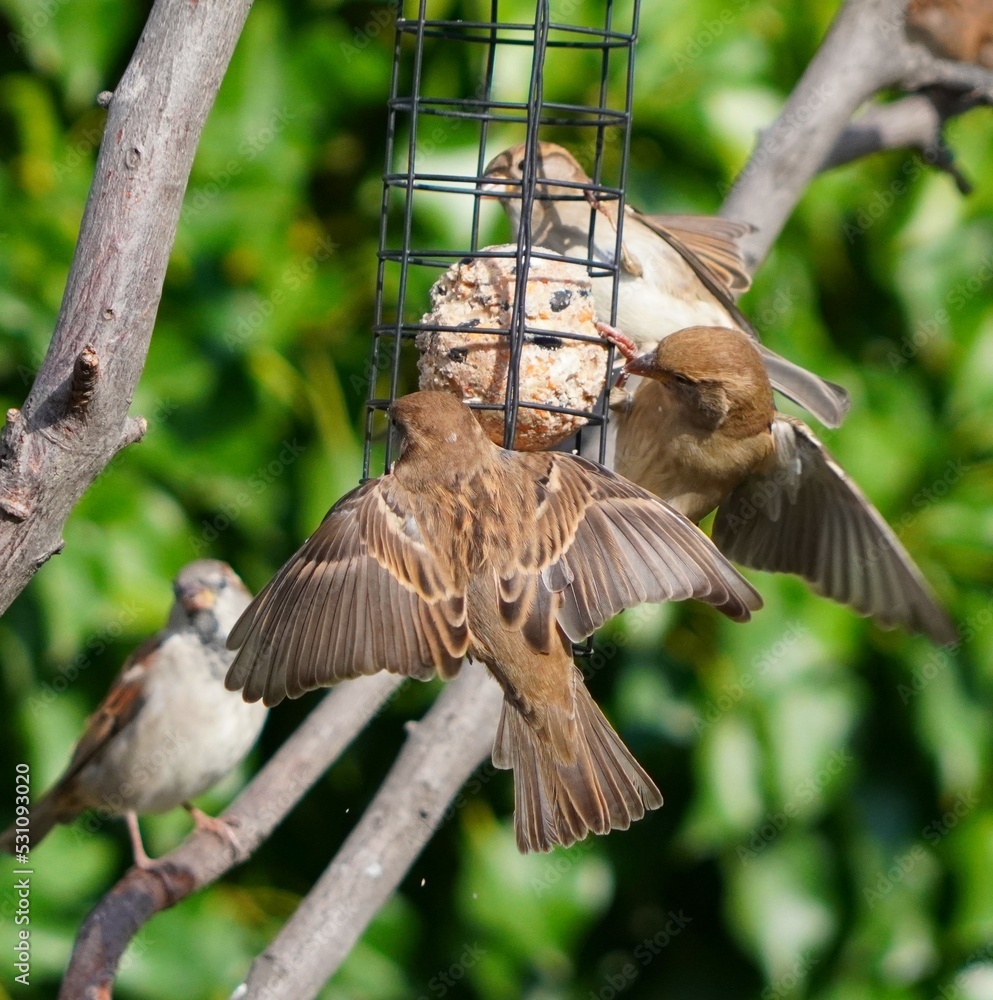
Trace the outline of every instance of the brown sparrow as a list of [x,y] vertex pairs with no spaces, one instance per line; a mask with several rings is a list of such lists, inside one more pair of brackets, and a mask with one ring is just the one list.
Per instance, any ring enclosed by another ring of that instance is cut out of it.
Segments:
[[386,670],[423,679],[455,677],[465,656],[484,662],[503,689],[506,698],[493,750],[494,765],[514,769],[517,841],[521,851],[539,851],[628,825],[662,803],[658,790],[593,702],[572,659],[571,642],[584,638],[622,609],[644,602],[698,598],[736,620],[746,620],[762,600],[691,522],[645,491],[594,463],[566,454],[512,452],[492,444],[467,406],[449,393],[422,390],[394,402],[390,412],[402,446],[391,472],[350,492],[334,506],[311,537],[266,586],[232,630],[228,646],[239,651],[225,683],[248,699],[274,703],[357,675]]
[[[809,411],[827,427],[839,427],[851,405],[847,391],[784,359],[759,343],[757,333],[735,303],[733,293],[747,290],[751,281],[735,242],[752,227],[718,217],[683,215],[644,215],[629,206],[625,207],[616,327],[643,351],[651,350],[665,337],[688,326],[736,326],[755,340],[773,387]],[[612,264],[616,246],[617,201],[596,201],[591,180],[566,148],[547,142],[538,143],[537,183],[532,213],[532,243],[566,255]],[[484,190],[499,193],[517,239],[521,220],[520,190],[523,175],[525,147],[521,144],[498,155],[485,167]],[[600,318],[610,317],[613,300],[613,278],[601,276],[592,281],[596,308]],[[593,210],[608,224],[596,224],[592,254],[589,249]]]
[[617,470],[659,496],[696,523],[717,507],[712,536],[717,547],[732,560],[755,569],[799,574],[818,592],[875,619],[883,626],[925,633],[941,644],[955,642],[957,632],[917,567],[892,530],[803,422],[775,411],[768,377],[753,341],[736,329],[693,327],[667,337],[651,352],[629,361],[624,371],[645,378],[625,401],[615,404],[619,428],[616,461]]
[[[206,815],[187,802],[220,781],[242,760],[254,744],[268,715],[264,706],[248,704],[224,688],[223,678],[233,658],[224,645],[229,630],[251,601],[251,594],[227,563],[201,559],[182,568],[174,583],[175,601],[165,628],[138,648],[126,662],[105,698],[92,716],[68,766],[52,789],[31,806],[29,836],[32,848],[58,823],[69,823],[87,809],[126,817],[137,866],[146,867],[151,863],[142,845],[136,814],[168,811],[181,804],[190,811],[197,826],[231,838],[227,825]],[[18,828],[13,827],[0,836],[0,849],[12,853]]]

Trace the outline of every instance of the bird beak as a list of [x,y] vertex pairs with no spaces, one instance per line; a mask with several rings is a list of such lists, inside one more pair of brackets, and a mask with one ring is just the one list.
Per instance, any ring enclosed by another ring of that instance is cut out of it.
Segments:
[[499,172],[488,172],[478,183],[476,188],[485,197],[498,198],[517,191],[518,195],[520,190],[518,186],[510,186],[507,175]]
[[213,590],[206,588],[199,588],[184,591],[180,593],[179,598],[181,604],[188,613],[212,609],[216,601],[216,596]]
[[626,363],[622,371],[626,375],[634,375],[646,377],[658,376],[658,371],[653,352],[647,352],[633,359]]
[[483,196],[496,197],[520,190],[519,184],[512,186],[508,183],[510,176],[508,169],[503,164],[507,162],[506,158],[501,154],[490,161],[484,169],[484,175],[478,183],[477,190],[487,193]]

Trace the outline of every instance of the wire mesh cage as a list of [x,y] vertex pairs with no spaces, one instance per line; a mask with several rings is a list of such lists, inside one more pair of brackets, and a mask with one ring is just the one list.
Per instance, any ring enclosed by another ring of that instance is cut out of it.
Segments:
[[[545,422],[571,447],[604,461],[608,413],[606,388],[614,353],[585,315],[582,324],[570,322],[572,306],[588,300],[590,281],[616,282],[628,154],[638,2],[588,5],[569,0],[552,11],[547,0],[529,3],[501,0],[467,3],[461,19],[428,18],[426,0],[400,0],[397,15],[387,141],[363,476],[384,472],[396,456],[384,413],[392,400],[419,387],[451,389],[476,409],[491,438],[507,447],[549,447],[549,437],[528,430]],[[552,252],[535,242],[533,211],[536,200],[588,202],[589,230],[566,254]],[[549,140],[566,147],[589,177],[553,186],[541,177],[539,143]],[[521,145],[520,177],[495,186],[485,170],[495,153]],[[589,104],[570,103],[546,89],[546,70],[550,80],[584,81]],[[519,220],[518,232],[509,235],[500,202]],[[615,224],[609,227],[598,207],[613,203]],[[614,315],[593,318],[612,323]]]

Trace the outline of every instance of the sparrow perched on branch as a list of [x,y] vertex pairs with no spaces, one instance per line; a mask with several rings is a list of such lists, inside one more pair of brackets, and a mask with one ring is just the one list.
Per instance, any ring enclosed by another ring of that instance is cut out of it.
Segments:
[[[643,351],[650,350],[663,338],[685,327],[705,325],[740,328],[755,341],[773,387],[809,411],[825,426],[839,427],[851,404],[846,390],[784,359],[759,343],[757,333],[735,303],[733,295],[749,288],[750,280],[736,241],[751,229],[750,225],[710,216],[676,215],[645,215],[627,206],[624,213],[616,326]],[[549,142],[538,143],[537,181],[532,213],[532,242],[568,256],[612,264],[615,255],[618,202],[596,200],[593,183],[567,149]],[[526,146],[518,145],[499,154],[485,167],[484,190],[502,193],[501,202],[509,217],[517,239],[521,221],[521,191]],[[601,277],[593,279],[594,300],[600,319],[610,318],[613,301],[613,278]],[[598,214],[592,256],[589,249],[593,210]]]
[[[174,582],[175,601],[165,628],[138,648],[126,662],[107,695],[91,717],[66,770],[50,791],[31,806],[28,834],[32,848],[58,823],[69,823],[88,809],[126,817],[136,865],[146,867],[151,863],[142,843],[136,814],[168,811],[181,804],[189,810],[198,828],[209,829],[227,839],[233,838],[228,825],[201,812],[187,802],[213,786],[239,763],[255,743],[268,714],[264,706],[248,704],[224,688],[223,677],[234,656],[224,646],[229,630],[251,601],[251,594],[228,564],[212,560],[200,560],[184,566]],[[13,826],[0,837],[0,850],[11,852],[20,846],[24,826]]]
[[357,675],[386,670],[423,679],[455,677],[465,656],[484,662],[504,690],[505,701],[493,751],[494,765],[514,769],[517,840],[521,851],[541,851],[615,828],[623,828],[663,802],[658,790],[594,704],[572,659],[571,642],[584,638],[622,609],[647,601],[699,598],[736,620],[746,620],[762,600],[690,521],[645,491],[592,462],[565,454],[509,452],[490,442],[467,406],[449,393],[422,390],[394,402],[390,411],[402,448],[390,473],[355,489],[335,505],[312,536],[265,587],[233,629],[228,646],[239,651],[227,679],[227,687],[271,704]]
[[651,352],[630,360],[623,371],[643,377],[632,396],[614,405],[619,428],[615,468],[622,474],[656,494],[696,523],[717,507],[712,536],[717,547],[733,561],[758,569],[799,574],[819,593],[849,606],[889,628],[899,626],[946,644],[956,641],[956,630],[917,567],[892,530],[803,422],[775,411],[768,377],[753,341],[738,330],[695,326],[667,337]]

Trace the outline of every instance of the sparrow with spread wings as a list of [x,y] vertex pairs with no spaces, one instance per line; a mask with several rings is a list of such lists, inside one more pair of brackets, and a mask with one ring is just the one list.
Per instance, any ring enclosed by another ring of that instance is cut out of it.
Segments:
[[612,403],[618,427],[616,466],[618,472],[656,494],[696,523],[716,508],[712,539],[728,558],[755,569],[800,574],[818,593],[850,606],[884,625],[925,633],[940,644],[954,643],[957,632],[918,568],[883,518],[802,421],[776,412],[766,370],[752,340],[734,329],[695,327],[670,335],[653,351],[629,360],[624,373],[643,377],[632,394],[615,396]]
[[663,802],[658,790],[595,705],[572,658],[572,642],[583,639],[622,609],[644,602],[697,598],[741,622],[762,604],[758,595],[691,522],[649,493],[594,463],[566,454],[511,452],[489,442],[469,408],[451,394],[423,391],[393,402],[390,415],[401,439],[401,452],[389,473],[352,491],[334,506],[314,533],[266,586],[233,629],[228,646],[239,651],[225,683],[249,699],[274,703],[357,675],[386,670],[421,678],[454,677],[466,655],[485,664],[504,690],[505,702],[493,750],[494,765],[514,770],[517,838],[521,851],[539,851],[628,825]]

